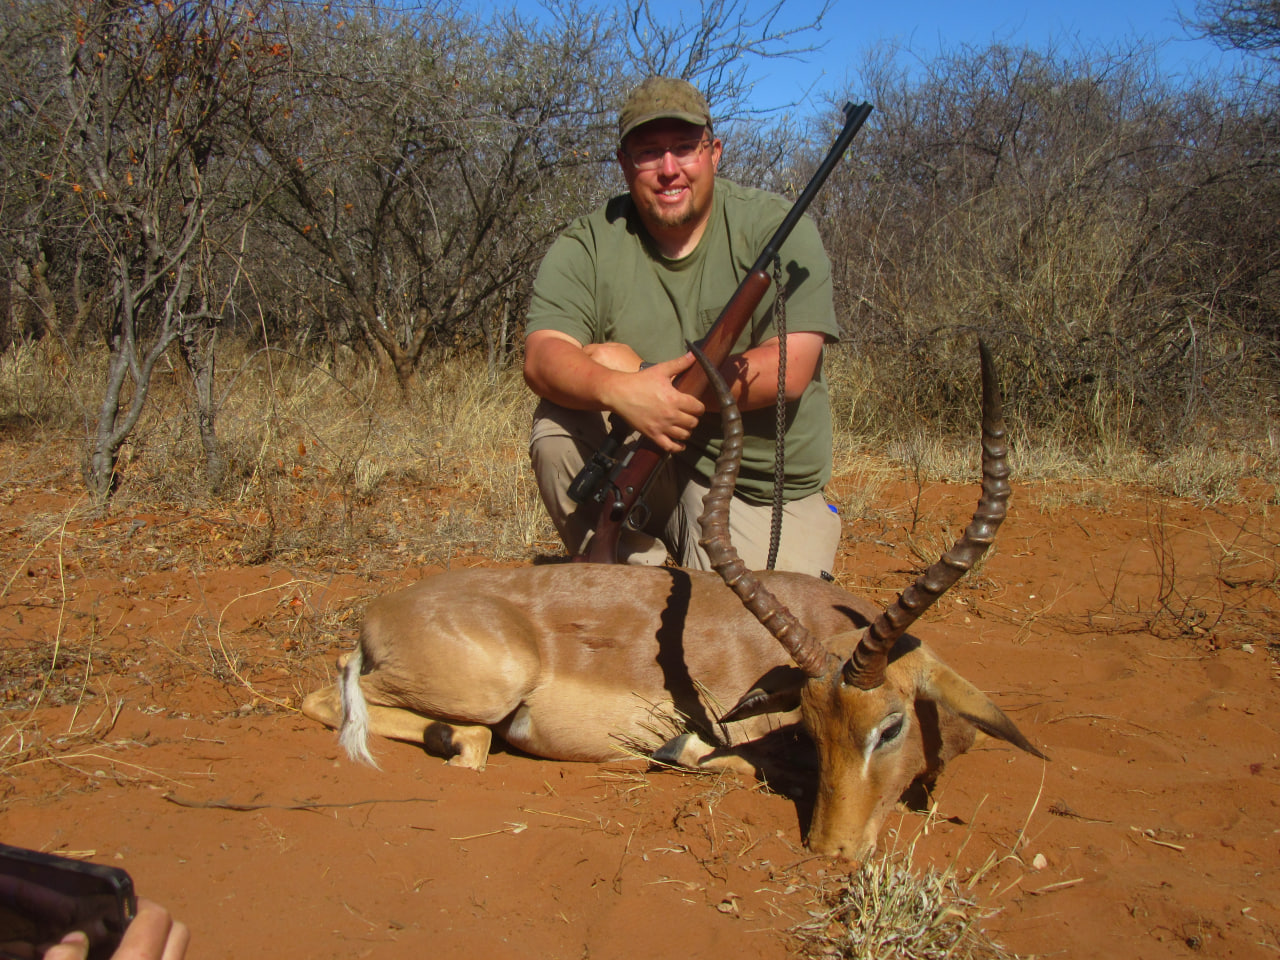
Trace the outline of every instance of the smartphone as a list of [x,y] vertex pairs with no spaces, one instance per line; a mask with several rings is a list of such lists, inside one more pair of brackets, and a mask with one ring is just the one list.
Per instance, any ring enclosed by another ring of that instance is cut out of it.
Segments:
[[48,948],[58,943],[65,934],[79,929],[89,937],[89,960],[108,960],[119,944],[126,927],[136,914],[136,901],[131,878],[125,870],[0,844],[0,956],[9,960],[39,960]]

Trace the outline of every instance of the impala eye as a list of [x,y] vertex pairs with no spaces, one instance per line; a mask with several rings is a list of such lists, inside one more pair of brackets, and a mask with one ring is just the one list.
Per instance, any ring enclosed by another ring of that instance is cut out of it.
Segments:
[[904,715],[900,713],[895,713],[886,718],[881,728],[876,750],[887,746],[900,737],[904,729]]

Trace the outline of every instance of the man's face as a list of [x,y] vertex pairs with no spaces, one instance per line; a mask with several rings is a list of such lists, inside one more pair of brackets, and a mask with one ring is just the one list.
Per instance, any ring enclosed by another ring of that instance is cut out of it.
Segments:
[[[617,153],[628,188],[643,222],[655,237],[671,231],[695,228],[705,222],[710,212],[715,174],[722,152],[721,142],[708,136],[705,128],[674,119],[664,119],[648,123],[630,133]],[[699,140],[706,141],[688,166],[682,166],[674,153],[667,149]],[[634,158],[648,151],[663,151],[657,166],[650,169],[638,169]]]

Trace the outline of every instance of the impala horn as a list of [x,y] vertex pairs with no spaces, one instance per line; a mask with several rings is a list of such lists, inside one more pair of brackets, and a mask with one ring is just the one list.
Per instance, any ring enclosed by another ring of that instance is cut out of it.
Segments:
[[703,533],[700,543],[707,553],[713,568],[740,598],[745,606],[782,645],[805,674],[815,678],[826,674],[838,664],[838,659],[823,647],[774,595],[767,590],[746,566],[730,541],[729,527],[730,505],[739,470],[743,447],[743,424],[740,412],[730,390],[719,372],[696,345],[688,344],[690,349],[702,367],[720,403],[724,439],[709,490],[703,500],[703,510],[700,520]]
[[883,684],[889,654],[895,642],[922,613],[974,566],[990,546],[1007,512],[1007,503],[1010,493],[1006,430],[1003,419],[1001,393],[991,354],[985,344],[979,339],[982,385],[982,494],[971,522],[959,540],[936,562],[910,586],[867,628],[843,669],[844,683],[867,691]]

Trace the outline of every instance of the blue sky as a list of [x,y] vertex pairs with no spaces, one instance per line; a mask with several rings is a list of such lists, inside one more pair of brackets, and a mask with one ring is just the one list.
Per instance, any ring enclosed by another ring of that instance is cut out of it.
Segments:
[[[756,84],[754,104],[763,109],[795,104],[801,112],[824,109],[828,96],[858,95],[845,86],[866,52],[880,42],[895,42],[908,60],[929,61],[941,51],[963,44],[982,46],[998,41],[1045,50],[1051,42],[1064,49],[1138,41],[1155,47],[1162,72],[1170,78],[1209,71],[1232,72],[1241,61],[1240,55],[1223,53],[1211,41],[1190,39],[1178,22],[1179,9],[1194,16],[1196,0],[1073,0],[1051,3],[1023,0],[979,0],[969,3],[944,0],[834,0],[818,34],[805,34],[800,43],[824,45],[801,62],[786,60],[757,61],[748,68]],[[683,13],[687,24],[700,16],[699,0],[650,0],[651,9],[660,17],[672,23]],[[821,0],[786,0],[780,22],[795,25],[812,21],[821,7]],[[542,0],[512,0],[523,13],[543,16]],[[493,9],[485,0],[462,0],[464,5],[480,12]],[[745,0],[750,13],[767,9],[771,0]],[[611,0],[596,0],[600,7],[609,9]],[[616,2],[619,12],[630,4]]]
[[[1251,61],[1236,52],[1224,52],[1209,40],[1191,38],[1180,23],[1179,12],[1195,17],[1197,0],[1070,0],[1052,3],[1030,0],[834,0],[818,32],[802,34],[795,43],[822,47],[800,61],[789,59],[748,60],[748,75],[755,83],[752,104],[763,111],[790,108],[802,115],[825,110],[832,99],[861,96],[852,82],[867,52],[883,43],[895,45],[902,65],[933,60],[939,53],[964,45],[984,47],[995,41],[1044,51],[1052,44],[1065,56],[1075,49],[1128,48],[1137,43],[1153,50],[1161,72],[1169,80],[1207,74],[1230,75]],[[686,24],[696,22],[702,9],[699,0],[648,0],[656,17],[673,26],[682,15]],[[785,0],[778,24],[786,28],[813,21],[823,0]],[[546,4],[558,5],[557,0],[505,0],[524,14],[548,21]],[[587,6],[624,13],[635,5],[624,0],[584,0]],[[463,7],[485,16],[496,9],[491,0],[460,0]],[[749,16],[768,9],[774,0],[744,0]]]
[[[842,89],[851,69],[856,67],[864,51],[879,41],[892,41],[926,61],[942,50],[962,43],[983,45],[996,40],[1043,49],[1055,41],[1060,47],[1138,40],[1155,46],[1162,70],[1171,76],[1206,70],[1233,70],[1240,58],[1224,53],[1208,41],[1190,39],[1178,22],[1179,9],[1193,16],[1195,0],[1074,0],[1064,3],[1028,3],[1024,0],[989,0],[967,3],[938,0],[879,0],[873,4],[856,0],[835,0],[816,39],[826,45],[806,63],[765,62],[754,72],[758,80],[757,98],[766,98],[764,88],[778,92],[783,103],[801,96],[812,84],[817,94]],[[813,0],[790,0],[785,9],[798,23],[812,18],[822,4]],[[655,0],[656,7],[677,10],[678,4]]]

